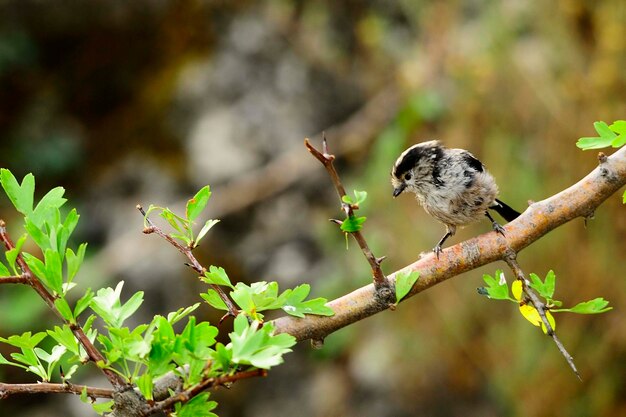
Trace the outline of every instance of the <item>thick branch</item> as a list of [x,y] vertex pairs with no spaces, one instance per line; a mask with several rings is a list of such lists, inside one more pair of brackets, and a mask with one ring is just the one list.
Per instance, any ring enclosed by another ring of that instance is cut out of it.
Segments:
[[[35,276],[26,263],[22,255],[18,254],[16,261],[22,272],[21,276],[25,278],[25,283],[34,289],[53,312],[65,323],[69,326],[73,333],[84,348],[90,360],[96,363],[105,361],[104,357],[87,337],[81,327],[66,320],[60,313],[54,303],[56,299]],[[120,390],[125,389],[127,385],[123,377],[108,369],[100,368],[114,388]],[[0,219],[0,239],[8,251],[15,247],[13,242],[7,232],[5,222]]]
[[[578,217],[588,217],[605,200],[626,184],[626,147],[620,149],[608,158],[600,160],[600,165],[578,183],[555,195],[542,201],[534,203],[516,220],[504,226],[506,233],[506,238],[495,232],[490,232],[448,248],[436,259],[434,255],[428,255],[387,277],[394,283],[396,273],[403,271],[419,271],[420,277],[407,298],[425,290],[452,277],[498,260],[504,259],[507,250],[511,249],[517,253],[557,227]],[[330,302],[329,306],[335,311],[335,316],[325,317],[309,315],[302,319],[290,317],[281,317],[273,322],[278,332],[291,334],[299,340],[314,339],[322,339],[329,334],[343,327],[384,310],[387,307],[376,302],[374,298],[375,290],[373,285],[368,285]]]
[[89,386],[82,385],[51,383],[12,384],[0,383],[0,400],[16,394],[58,393],[65,393],[79,395],[86,389],[86,392],[89,397],[98,398],[113,398],[114,390],[105,388],[87,387]]

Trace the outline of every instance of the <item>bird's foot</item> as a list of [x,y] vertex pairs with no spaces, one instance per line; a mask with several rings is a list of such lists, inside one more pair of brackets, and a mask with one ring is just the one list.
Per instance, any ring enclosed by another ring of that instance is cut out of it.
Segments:
[[438,245],[433,248],[433,252],[434,252],[437,259],[439,259],[439,255],[441,254],[443,250],[442,251],[441,245]]
[[501,225],[494,221],[492,224],[493,226],[493,230],[502,235],[503,236],[505,236],[505,231],[503,227]]

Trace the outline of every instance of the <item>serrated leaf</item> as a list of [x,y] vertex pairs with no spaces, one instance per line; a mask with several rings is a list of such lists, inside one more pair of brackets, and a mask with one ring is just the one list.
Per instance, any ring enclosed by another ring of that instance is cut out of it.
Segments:
[[624,120],[618,120],[611,124],[609,127],[612,131],[618,134],[626,134],[626,121]]
[[615,148],[618,148],[624,146],[626,143],[626,134],[624,133],[623,133],[615,137],[611,143],[611,146]]
[[67,246],[67,243],[77,224],[80,217],[77,213],[75,208],[68,213],[64,222],[62,226],[58,229],[57,244],[56,249],[60,254],[64,254]]
[[169,209],[166,208],[161,210],[160,216],[166,220],[174,229],[181,233],[184,233],[184,229],[186,229],[186,220],[176,215]]
[[27,216],[31,214],[33,210],[33,202],[35,183],[35,179],[31,172],[23,178],[21,185],[9,170],[2,168],[0,171],[0,182],[5,192],[16,209],[18,211],[24,215]]
[[603,138],[614,138],[616,135],[616,133],[612,131],[605,121],[598,121],[593,124],[595,129],[602,139]]
[[88,288],[84,295],[77,301],[75,306],[74,309],[74,317],[78,317],[90,304],[92,299],[94,296],[94,294],[90,287]]
[[210,411],[217,407],[217,402],[213,401],[208,401],[209,393],[205,392],[194,397],[186,403],[176,403],[174,417],[219,417],[216,415]]
[[534,289],[543,297],[547,299],[551,299],[554,293],[555,289],[555,280],[556,280],[554,272],[551,269],[546,276],[545,281],[542,281],[536,274],[532,273],[529,274],[530,280],[530,287]]
[[340,225],[341,230],[347,233],[351,233],[356,232],[361,230],[363,224],[366,220],[365,216],[356,217],[358,216],[350,216],[342,222],[341,227]]
[[48,192],[39,202],[30,216],[31,219],[37,226],[41,227],[47,219],[48,221],[50,217],[50,211],[58,209],[67,201],[63,196],[66,190],[62,187],[55,187]]
[[603,313],[607,311],[612,310],[612,307],[607,307],[609,303],[608,301],[601,297],[588,301],[582,302],[571,308],[567,309],[559,309],[553,311],[560,312],[571,312],[581,314],[596,314]]
[[186,207],[186,215],[187,219],[191,222],[197,218],[202,212],[205,208],[211,195],[210,188],[208,185],[199,190],[196,194],[192,199],[188,200]]
[[19,275],[16,266],[16,260],[21,251],[21,249],[28,235],[24,234],[15,242],[14,248],[10,249],[5,252],[5,257],[10,267],[13,271],[15,275]]
[[355,200],[356,198],[356,204],[359,205],[363,203],[367,198],[367,192],[365,191],[354,190]]
[[24,252],[22,255],[25,262],[38,279],[39,278],[43,283],[47,282],[46,271],[44,262],[38,258],[28,253]]
[[54,304],[61,315],[64,319],[71,323],[74,323],[75,321],[72,311],[67,302],[64,298],[57,298],[54,302]]
[[233,332],[229,334],[231,341],[227,347],[232,350],[232,361],[239,364],[250,365],[264,369],[268,369],[283,362],[282,356],[292,350],[290,348],[296,343],[296,339],[291,335],[284,333],[277,335],[272,335],[273,327],[270,323],[266,323],[263,327],[259,328],[260,323],[256,320],[249,324],[247,319],[244,315],[240,314],[235,319]]
[[30,331],[22,333],[21,335],[13,335],[6,338],[0,337],[0,341],[4,342],[16,347],[26,349],[32,349],[38,345],[46,336],[46,332],[40,332],[33,334]]
[[216,267],[211,265],[202,278],[203,281],[210,284],[214,284],[223,286],[227,286],[233,289],[235,289],[225,271],[222,267]]
[[63,325],[63,327],[55,326],[53,330],[48,330],[47,333],[58,343],[63,346],[71,353],[77,356],[80,356],[80,351],[79,344],[76,338],[71,330],[68,325]]
[[499,300],[511,300],[506,280],[503,279],[504,275],[501,270],[497,270],[494,277],[487,274],[483,274],[483,279],[487,286],[479,289],[479,293],[485,295],[489,298]]
[[286,294],[285,300],[281,303],[283,311],[291,315],[302,318],[306,314],[328,316],[334,315],[334,311],[326,305],[328,300],[324,298],[317,298],[305,301],[310,291],[310,286],[307,284],[303,284],[284,294]]
[[62,293],[63,278],[62,271],[62,263],[60,254],[52,249],[47,249],[44,253],[46,276],[45,284],[51,288],[55,293],[60,294]]
[[217,309],[226,311],[229,309],[216,291],[212,289],[208,289],[206,293],[201,293],[200,295],[208,304]]
[[71,282],[77,273],[84,259],[87,243],[82,243],[78,248],[76,254],[71,248],[67,248],[65,258],[67,266],[67,281]]
[[25,217],[25,228],[28,234],[35,242],[39,248],[43,251],[47,249],[51,248],[50,240],[49,236],[40,229],[29,217]]
[[133,314],[139,307],[143,301],[143,292],[139,291],[130,298],[127,303],[122,304],[120,298],[121,292],[124,282],[120,281],[114,290],[110,288],[106,288],[98,290],[97,294],[91,301],[90,306],[94,312],[100,316],[108,325],[114,328],[120,328],[125,320]]
[[396,293],[396,303],[400,302],[409,292],[418,279],[420,275],[418,271],[406,271],[400,273],[396,275],[396,281],[395,285]]
[[114,406],[114,400],[109,400],[111,401],[93,403],[92,406],[93,410],[99,415],[103,415],[112,411]]

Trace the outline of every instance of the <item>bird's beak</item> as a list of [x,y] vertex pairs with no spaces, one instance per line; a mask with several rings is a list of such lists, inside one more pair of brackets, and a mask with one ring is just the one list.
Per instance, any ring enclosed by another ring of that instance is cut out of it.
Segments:
[[393,192],[393,196],[394,198],[401,194],[403,192],[407,185],[403,183],[404,184],[402,184],[396,188],[394,188]]

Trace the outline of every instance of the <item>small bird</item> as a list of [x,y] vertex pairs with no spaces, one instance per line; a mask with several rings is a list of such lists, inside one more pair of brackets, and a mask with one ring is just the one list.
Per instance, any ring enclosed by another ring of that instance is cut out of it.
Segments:
[[391,182],[394,188],[393,193],[394,198],[406,190],[415,193],[418,201],[425,211],[446,226],[446,233],[433,249],[437,258],[442,251],[441,247],[446,240],[455,233],[458,226],[463,226],[481,219],[485,216],[492,222],[493,229],[504,236],[504,230],[491,216],[487,209],[492,209],[499,213],[505,220],[512,221],[521,214],[496,198],[498,194],[498,188],[492,175],[485,169],[484,165],[467,150],[446,148],[439,141],[433,140],[414,145],[405,150],[397,159],[391,171]]

